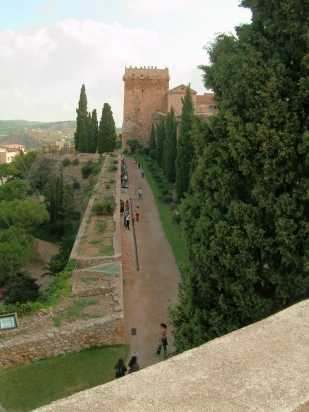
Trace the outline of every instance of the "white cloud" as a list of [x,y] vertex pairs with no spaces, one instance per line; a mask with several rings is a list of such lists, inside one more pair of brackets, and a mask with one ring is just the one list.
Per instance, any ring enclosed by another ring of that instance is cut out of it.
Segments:
[[190,82],[190,72],[202,61],[204,52],[198,51],[201,56],[199,60],[190,51],[186,51],[185,59],[183,48],[187,49],[185,43],[176,42],[174,37],[161,34],[155,31],[140,29],[131,29],[117,23],[110,25],[90,20],[82,21],[70,19],[54,25],[30,31],[20,32],[10,30],[0,31],[0,65],[1,69],[0,84],[0,118],[22,118],[38,120],[57,120],[74,118],[81,84],[85,81],[90,109],[102,107],[105,101],[110,102],[116,116],[117,124],[121,124],[123,95],[122,77],[125,65],[144,65],[171,66],[173,81]]
[[[22,31],[8,30],[0,30],[0,119],[20,118],[38,120],[62,120],[75,118],[80,88],[82,83],[86,84],[89,106],[89,110],[95,108],[100,110],[104,102],[109,102],[115,114],[117,125],[121,125],[122,118],[123,90],[122,78],[125,66],[147,66],[170,67],[171,88],[180,83],[190,83],[199,92],[203,91],[201,73],[196,66],[207,63],[207,56],[202,47],[213,38],[215,32],[230,31],[240,19],[249,20],[237,10],[237,1],[225,0],[205,0],[208,9],[201,6],[203,0],[191,0],[189,8],[186,0],[157,0],[153,2],[146,0],[123,0],[123,4],[147,13],[170,10],[170,14],[161,19],[155,18],[128,19],[126,14],[125,23],[106,23],[90,20],[67,19],[58,23],[35,29]],[[176,18],[173,9],[181,12]]]

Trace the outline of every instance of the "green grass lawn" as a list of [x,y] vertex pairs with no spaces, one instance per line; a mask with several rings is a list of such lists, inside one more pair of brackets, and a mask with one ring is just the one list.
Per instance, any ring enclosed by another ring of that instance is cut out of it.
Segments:
[[141,164],[148,182],[155,198],[156,204],[158,208],[161,222],[165,233],[168,240],[172,248],[177,264],[179,268],[187,262],[187,256],[184,237],[183,232],[180,226],[174,222],[173,217],[173,212],[170,205],[161,200],[159,188],[156,181],[152,175],[144,156],[139,154],[135,156],[136,160]]
[[114,378],[114,367],[119,357],[126,359],[128,352],[127,346],[121,345],[90,349],[77,353],[65,355],[45,360],[38,361],[28,365],[24,365],[13,369],[5,370],[0,372],[0,404],[9,412],[24,412],[49,403],[58,399],[66,397],[76,392],[108,382]]

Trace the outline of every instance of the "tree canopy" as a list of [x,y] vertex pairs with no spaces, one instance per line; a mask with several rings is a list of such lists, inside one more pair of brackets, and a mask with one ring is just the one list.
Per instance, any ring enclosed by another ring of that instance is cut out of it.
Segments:
[[235,35],[220,35],[209,49],[210,65],[202,67],[206,87],[214,90],[220,112],[195,136],[194,143],[199,145],[190,190],[181,207],[189,254],[189,265],[184,271],[179,304],[173,313],[176,330],[176,343],[178,350],[184,350],[258,320],[299,300],[309,296],[309,221],[309,194],[308,71],[308,27],[309,3],[290,0],[263,1],[246,0],[242,4],[251,8],[253,15],[252,24],[237,27]]

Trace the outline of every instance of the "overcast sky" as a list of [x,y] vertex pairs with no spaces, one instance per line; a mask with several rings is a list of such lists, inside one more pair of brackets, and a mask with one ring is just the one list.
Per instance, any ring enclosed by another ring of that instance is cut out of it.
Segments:
[[169,67],[170,72],[170,87],[191,82],[192,87],[199,92],[204,92],[200,71],[197,66],[208,62],[207,54],[203,47],[211,42],[219,32],[233,32],[234,25],[250,22],[250,12],[238,6],[239,0],[0,0],[0,119],[20,119],[50,121],[74,119],[81,84],[86,83],[89,110],[95,108],[100,110],[104,102],[110,102],[115,116],[117,125],[121,127],[122,117],[123,91],[122,77],[125,65]]

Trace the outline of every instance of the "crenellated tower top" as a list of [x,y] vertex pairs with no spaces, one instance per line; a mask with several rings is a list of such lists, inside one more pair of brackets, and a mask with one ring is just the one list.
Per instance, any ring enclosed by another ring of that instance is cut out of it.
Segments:
[[125,67],[125,73],[123,77],[123,81],[130,80],[141,80],[145,79],[158,80],[165,80],[169,81],[169,72],[168,68],[160,69],[159,69],[155,66],[150,66],[136,67],[128,66],[130,67]]

